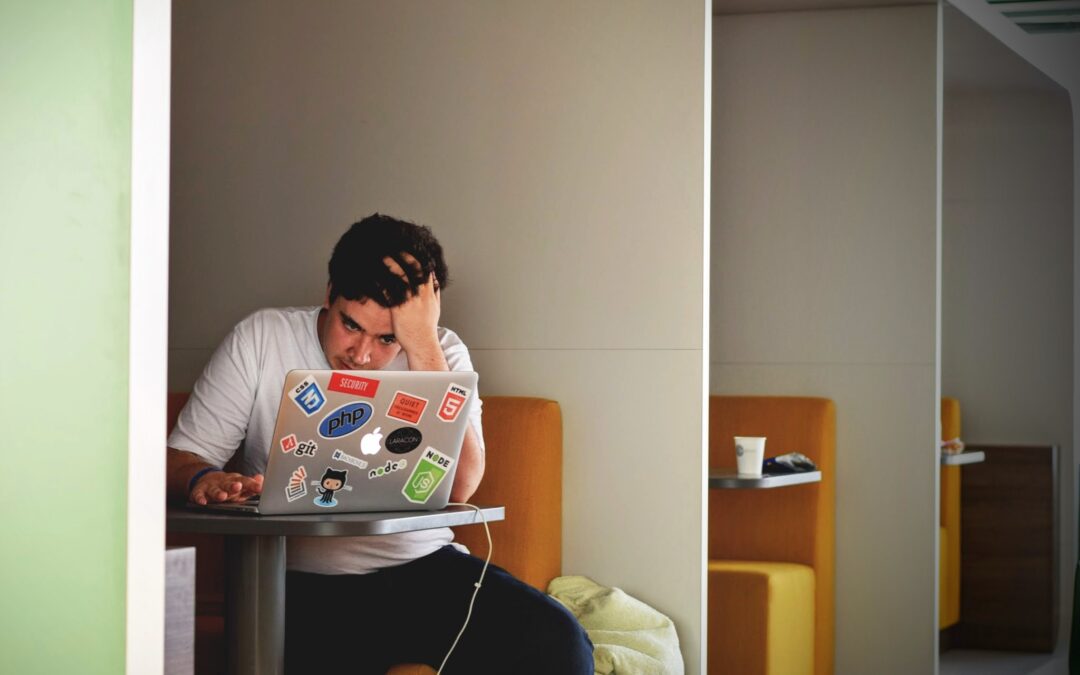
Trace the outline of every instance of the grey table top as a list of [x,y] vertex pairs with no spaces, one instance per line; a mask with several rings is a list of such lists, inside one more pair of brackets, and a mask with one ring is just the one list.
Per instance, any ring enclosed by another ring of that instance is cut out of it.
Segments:
[[709,488],[736,489],[761,489],[783,487],[816,482],[821,482],[821,471],[812,471],[788,474],[764,475],[760,478],[743,476],[731,469],[723,469],[709,472]]
[[968,451],[954,454],[948,454],[942,453],[941,460],[942,465],[950,465],[950,466],[971,464],[984,462],[986,458],[985,452],[981,451]]
[[[167,529],[173,532],[233,535],[288,536],[354,536],[377,535],[461,525],[482,523],[484,519],[471,508],[460,506],[449,506],[439,511],[413,511],[350,513],[338,513],[330,515],[289,515],[267,516],[202,511],[193,508],[171,507],[167,510]],[[504,520],[505,508],[501,506],[479,506],[488,522]]]

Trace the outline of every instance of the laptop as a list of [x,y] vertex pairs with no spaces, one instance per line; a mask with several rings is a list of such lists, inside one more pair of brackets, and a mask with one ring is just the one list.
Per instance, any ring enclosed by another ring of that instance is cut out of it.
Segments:
[[343,513],[376,511],[437,510],[447,506],[479,376],[474,372],[292,370],[286,375],[265,472],[262,494],[246,502],[209,504],[201,508],[262,515]]

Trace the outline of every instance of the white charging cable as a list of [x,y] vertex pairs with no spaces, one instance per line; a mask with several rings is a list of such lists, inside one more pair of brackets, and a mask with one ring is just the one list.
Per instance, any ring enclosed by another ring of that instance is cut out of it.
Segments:
[[454,641],[439,667],[437,670],[437,675],[441,675],[442,671],[464,632],[470,620],[476,598],[481,586],[491,559],[493,547],[490,531],[486,517],[481,509],[475,505],[464,503],[449,503],[448,506],[461,506],[471,508],[477,512],[482,519],[488,543],[488,551],[484,564],[477,582],[473,583],[475,588],[472,595],[465,620]]

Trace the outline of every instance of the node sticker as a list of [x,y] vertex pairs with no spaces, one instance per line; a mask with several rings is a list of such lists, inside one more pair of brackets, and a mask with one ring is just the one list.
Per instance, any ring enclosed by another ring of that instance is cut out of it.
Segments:
[[340,438],[353,433],[361,428],[372,416],[372,406],[365,402],[357,402],[343,405],[328,414],[319,424],[318,432],[323,438],[332,439]]
[[389,460],[383,465],[375,468],[368,472],[368,479],[378,478],[403,469],[407,468],[407,459],[402,459],[397,461]]
[[296,447],[294,452],[297,457],[313,457],[318,450],[318,446],[316,442],[312,440],[307,440],[309,441],[300,442]]
[[453,422],[457,417],[464,405],[470,393],[470,390],[455,384],[450,384],[441,404],[437,414],[440,419],[446,422]]
[[286,454],[296,449],[298,443],[298,439],[294,433],[280,439],[280,444],[282,451]]
[[409,394],[401,391],[397,391],[386,414],[389,417],[413,424],[417,424],[420,420],[428,403],[427,399]]
[[288,502],[292,502],[307,495],[307,487],[306,480],[307,474],[304,466],[301,466],[293,471],[290,479],[285,491]]
[[422,504],[427,502],[443,480],[455,460],[428,446],[424,452],[422,457],[414,468],[412,473],[402,489],[402,493],[410,502]]
[[361,396],[372,398],[376,395],[380,382],[377,380],[335,372],[331,376],[328,386],[329,390],[350,395]]
[[416,449],[422,443],[422,435],[419,429],[411,427],[402,427],[392,432],[386,437],[385,446],[388,451],[395,454],[404,454]]
[[309,376],[292,389],[290,397],[297,406],[309,417],[319,411],[325,403],[325,397],[315,380],[313,376]]
[[357,468],[364,469],[368,466],[368,462],[357,457],[345,453],[339,449],[335,449],[332,455],[332,459],[356,466]]

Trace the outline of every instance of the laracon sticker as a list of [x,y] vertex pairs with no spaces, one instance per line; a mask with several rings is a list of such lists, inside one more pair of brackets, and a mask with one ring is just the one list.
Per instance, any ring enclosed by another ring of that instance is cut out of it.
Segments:
[[331,376],[330,380],[327,386],[330,391],[352,395],[372,398],[376,395],[380,382],[376,380],[357,376],[347,375],[335,372]]
[[346,453],[336,448],[332,454],[332,459],[349,464],[361,469],[367,468],[368,462],[364,460]]
[[402,427],[392,432],[386,437],[385,446],[388,451],[394,454],[404,454],[416,449],[422,443],[422,435],[419,429],[411,427]]
[[334,498],[335,493],[342,490],[350,491],[352,487],[346,485],[348,469],[337,470],[330,467],[327,467],[322,477],[319,481],[312,481],[312,484],[317,485],[315,492],[319,493],[314,502],[317,506],[328,508],[334,507],[338,505],[338,501]]
[[365,402],[356,402],[343,405],[328,414],[320,423],[318,429],[319,436],[329,439],[337,439],[353,433],[361,428],[372,417],[372,406]]
[[325,403],[325,397],[318,385],[313,376],[309,376],[294,387],[289,396],[297,406],[309,417],[319,411]]
[[407,468],[407,459],[402,459],[397,461],[389,460],[383,465],[375,468],[368,472],[368,479],[378,478],[403,469]]
[[312,440],[307,440],[309,441],[300,442],[295,449],[295,455],[298,457],[303,457],[307,456],[312,457],[316,454],[318,447],[317,443]]
[[469,395],[471,390],[455,384],[450,384],[441,404],[437,414],[440,419],[446,422],[452,422],[456,419]]
[[417,424],[420,420],[429,401],[421,397],[415,396],[402,391],[397,391],[386,414],[389,417],[413,424]]
[[378,453],[381,447],[381,442],[382,436],[381,431],[381,427],[376,427],[372,432],[364,435],[361,440],[360,446],[362,454],[367,455],[373,455]]
[[288,453],[296,449],[298,442],[297,438],[294,433],[280,439],[280,445],[283,452]]
[[307,494],[307,485],[306,481],[307,473],[304,466],[301,466],[292,472],[291,477],[285,490],[287,501],[292,502],[303,497]]
[[422,457],[414,469],[402,490],[402,494],[411,502],[423,504],[428,501],[448,472],[454,460],[429,446],[424,452]]

